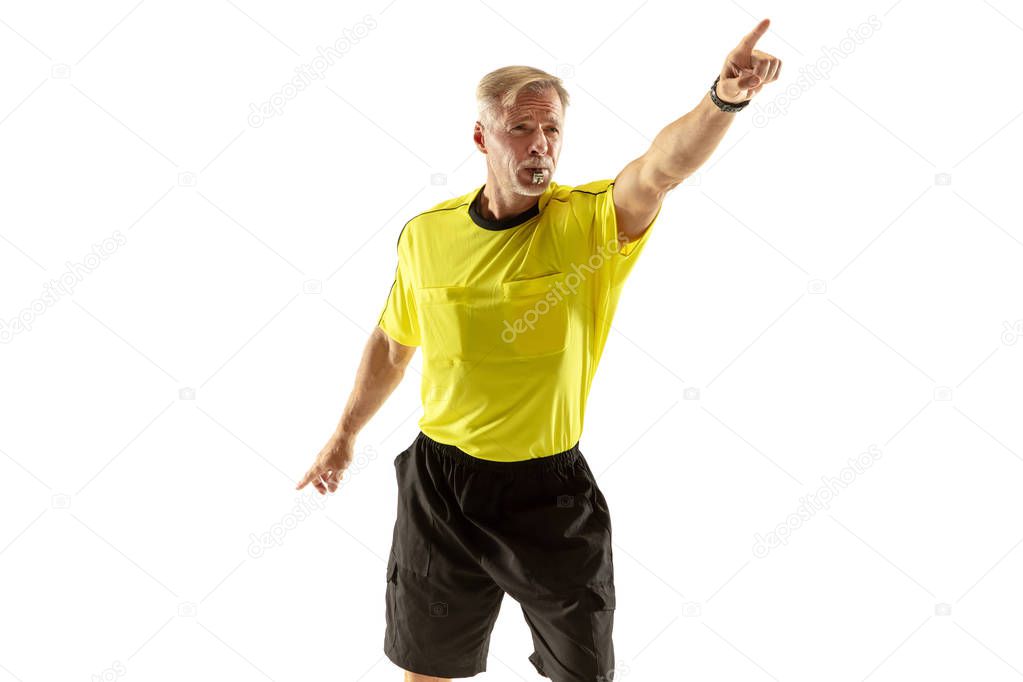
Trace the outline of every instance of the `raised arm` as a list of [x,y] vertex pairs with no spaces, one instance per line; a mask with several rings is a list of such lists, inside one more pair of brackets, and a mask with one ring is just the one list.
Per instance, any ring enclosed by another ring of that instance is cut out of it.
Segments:
[[[695,109],[661,129],[644,155],[628,163],[615,179],[613,193],[620,240],[624,243],[634,241],[641,237],[657,213],[666,194],[695,172],[710,157],[737,114],[723,111],[714,104],[708,91]],[[727,103],[738,103],[751,99],[767,83],[777,80],[781,65],[781,60],[753,48],[756,42],[768,29],[770,19],[763,19],[729,54],[722,69],[716,91],[718,98]]]

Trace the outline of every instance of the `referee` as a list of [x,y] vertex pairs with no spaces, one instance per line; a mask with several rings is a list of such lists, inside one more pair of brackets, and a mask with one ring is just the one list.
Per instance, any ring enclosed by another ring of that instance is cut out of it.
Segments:
[[645,246],[666,194],[698,169],[718,146],[734,117],[765,84],[778,79],[780,60],[753,47],[770,25],[765,18],[729,54],[719,76],[695,109],[662,129],[648,150],[612,178],[569,187],[552,181],[560,155],[569,96],[558,78],[530,66],[508,66],[484,75],[477,88],[479,114],[472,139],[487,159],[486,183],[411,217],[398,234],[396,275],[377,323],[365,348],[353,391],[336,430],[296,488],[312,484],[321,495],[334,492],[352,459],[356,436],[402,379],[416,348],[423,348],[422,415],[415,440],[394,458],[398,500],[386,578],[384,653],[405,672],[405,682],[433,682],[474,676],[486,670],[490,636],[505,594],[519,603],[534,646],[528,658],[540,675],[558,682],[612,682],[616,668],[612,640],[615,594],[609,507],[579,447],[586,402],[625,280]]

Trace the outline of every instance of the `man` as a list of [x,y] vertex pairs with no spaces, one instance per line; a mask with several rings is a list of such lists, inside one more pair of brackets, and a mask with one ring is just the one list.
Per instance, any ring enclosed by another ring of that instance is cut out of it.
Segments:
[[567,188],[552,181],[561,150],[567,94],[558,78],[526,66],[505,67],[484,76],[477,90],[480,110],[473,141],[487,159],[487,183],[415,216],[400,230],[396,275],[378,323],[364,351],[355,386],[336,431],[298,487],[311,483],[322,494],[335,491],[352,455],[355,436],[401,380],[416,347],[423,347],[422,416],[414,443],[395,458],[399,503],[387,568],[385,652],[411,682],[441,681],[485,672],[490,635],[505,593],[520,603],[536,649],[529,657],[537,672],[558,682],[610,682],[615,666],[611,635],[615,600],[609,509],[578,446],[587,398],[624,282],[643,248],[667,192],[697,170],[713,152],[742,104],[779,76],[781,61],[752,47],[770,25],[766,18],[730,52],[717,82],[694,110],[663,129],[645,154],[628,164],[615,178]]

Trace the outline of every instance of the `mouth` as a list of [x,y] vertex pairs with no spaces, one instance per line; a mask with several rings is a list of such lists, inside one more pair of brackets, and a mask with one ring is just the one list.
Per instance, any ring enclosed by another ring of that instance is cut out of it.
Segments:
[[527,167],[522,169],[522,170],[531,174],[532,184],[542,184],[546,176],[550,171],[550,169],[545,167]]

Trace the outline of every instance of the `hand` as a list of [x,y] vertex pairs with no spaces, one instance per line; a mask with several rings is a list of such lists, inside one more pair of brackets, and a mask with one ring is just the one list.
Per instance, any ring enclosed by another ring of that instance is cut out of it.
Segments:
[[332,493],[336,491],[345,470],[350,464],[353,458],[353,442],[349,439],[332,437],[319,453],[313,465],[298,484],[295,489],[301,489],[311,482],[320,494]]
[[770,23],[770,19],[763,19],[729,54],[722,69],[716,89],[718,98],[728,103],[737,104],[750,99],[759,92],[765,84],[777,80],[781,66],[781,60],[771,55],[753,48],[758,39],[766,32]]

